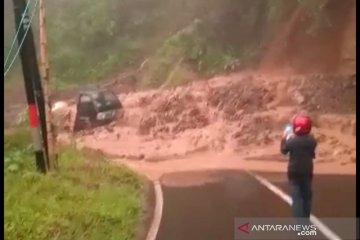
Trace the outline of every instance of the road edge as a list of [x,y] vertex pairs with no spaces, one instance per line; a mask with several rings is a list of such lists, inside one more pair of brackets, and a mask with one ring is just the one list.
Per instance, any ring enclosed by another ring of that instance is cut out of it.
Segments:
[[155,197],[155,207],[152,221],[148,232],[146,238],[146,240],[155,240],[159,229],[162,217],[163,205],[163,194],[160,182],[159,180],[155,180],[153,183],[154,187]]
[[[245,170],[248,174],[255,178],[258,182],[267,188],[279,197],[284,201],[291,206],[292,205],[292,201],[291,197],[284,192],[279,188],[271,183],[263,177],[259,176],[252,172],[248,170]],[[313,224],[317,226],[321,233],[329,239],[332,240],[341,240],[341,238],[323,223],[317,217],[312,214],[311,213],[310,220]]]

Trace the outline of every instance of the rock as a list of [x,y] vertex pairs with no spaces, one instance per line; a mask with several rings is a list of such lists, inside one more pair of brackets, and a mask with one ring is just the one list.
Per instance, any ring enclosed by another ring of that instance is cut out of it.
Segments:
[[339,141],[337,139],[333,139],[329,142],[329,146],[330,145],[333,147],[337,145],[338,145]]
[[352,150],[350,149],[345,149],[344,148],[343,153],[346,154],[350,155],[352,152]]
[[142,160],[146,157],[145,156],[144,154],[141,154],[137,155],[127,155],[126,158],[130,160]]
[[319,143],[321,143],[325,142],[327,138],[326,137],[324,134],[319,133],[316,138]]
[[333,153],[333,156],[337,156],[341,153],[340,152],[339,150],[335,150]]
[[106,127],[105,125],[105,130],[107,130],[107,132],[112,133],[114,132],[114,126],[108,125]]
[[121,134],[120,133],[116,133],[116,138],[118,141],[121,137]]
[[101,140],[103,140],[107,138],[108,136],[108,134],[103,132],[99,132],[96,136],[96,139]]
[[326,161],[323,159],[317,159],[316,158],[315,163],[324,163]]
[[271,139],[269,134],[266,134],[263,139],[265,145],[266,144],[270,144],[273,140]]
[[294,100],[299,104],[303,104],[305,102],[305,98],[300,92],[296,90],[293,94]]
[[235,138],[236,139],[241,137],[242,133],[241,131],[237,131],[237,132],[233,134],[233,138]]
[[355,136],[356,136],[356,121],[352,127],[352,135]]

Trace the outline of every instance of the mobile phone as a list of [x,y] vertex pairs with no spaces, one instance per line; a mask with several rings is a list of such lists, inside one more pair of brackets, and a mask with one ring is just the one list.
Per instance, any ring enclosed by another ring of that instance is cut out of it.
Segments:
[[288,124],[286,124],[283,135],[287,138],[293,134],[293,131],[292,126],[289,122]]

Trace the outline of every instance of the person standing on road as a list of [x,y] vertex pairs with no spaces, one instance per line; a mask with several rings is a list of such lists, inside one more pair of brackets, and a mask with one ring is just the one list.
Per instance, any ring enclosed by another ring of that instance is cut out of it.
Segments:
[[312,195],[313,161],[315,157],[315,151],[317,146],[317,142],[311,133],[312,123],[310,118],[305,115],[297,115],[292,119],[292,123],[285,129],[283,137],[281,141],[281,153],[285,155],[289,154],[288,172],[287,173],[292,193],[292,206],[293,216],[297,219],[305,220],[307,225],[309,223],[310,213],[311,213]]

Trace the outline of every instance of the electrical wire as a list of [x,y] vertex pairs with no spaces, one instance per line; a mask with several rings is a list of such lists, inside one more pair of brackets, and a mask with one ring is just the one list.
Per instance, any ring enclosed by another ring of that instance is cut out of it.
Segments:
[[18,28],[14,38],[11,45],[10,49],[6,58],[4,62],[4,70],[7,64],[12,51],[18,36],[20,29],[22,26],[23,22],[25,18],[26,13],[30,5],[31,0],[29,0],[27,3],[26,7],[22,15],[22,17]]
[[[30,20],[24,35],[21,42],[20,43],[17,51],[13,59],[8,68],[4,73],[4,78],[10,70],[16,59],[16,58],[18,55],[23,44],[27,34],[30,28],[32,20],[35,14],[39,0],[36,0],[34,7],[34,9],[30,18]],[[24,15],[25,17],[25,14]]]

